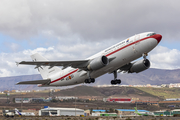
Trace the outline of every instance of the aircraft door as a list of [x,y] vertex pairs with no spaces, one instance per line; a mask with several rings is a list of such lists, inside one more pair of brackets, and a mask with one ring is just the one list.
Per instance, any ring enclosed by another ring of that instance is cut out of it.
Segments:
[[[63,77],[64,73],[63,69],[60,73],[60,78]],[[61,80],[62,81],[65,79]]]
[[140,39],[140,35],[136,35],[134,38],[134,43],[132,47],[133,47],[134,54],[135,53],[139,53],[141,50]]

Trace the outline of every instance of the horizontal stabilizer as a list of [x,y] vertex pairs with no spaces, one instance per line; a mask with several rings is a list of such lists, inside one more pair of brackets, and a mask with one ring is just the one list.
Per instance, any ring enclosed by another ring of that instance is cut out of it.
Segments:
[[19,82],[15,85],[24,84],[42,84],[47,85],[52,81],[50,79],[46,79],[44,80],[39,80],[29,81],[25,81]]

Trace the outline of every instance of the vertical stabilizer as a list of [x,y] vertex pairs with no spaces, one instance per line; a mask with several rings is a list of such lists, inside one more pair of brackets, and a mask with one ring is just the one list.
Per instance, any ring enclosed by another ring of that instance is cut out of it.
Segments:
[[21,114],[17,108],[15,108],[15,114],[17,115],[21,115]]
[[143,115],[139,113],[136,107],[134,107],[135,111],[136,114],[141,115]]
[[134,107],[136,113],[137,112],[138,112],[136,107]]
[[[50,75],[50,74],[54,73],[53,74],[61,71],[61,69],[57,67],[47,66],[36,66],[36,67],[40,73],[43,79],[48,79]],[[39,54],[38,53],[34,53],[36,54],[31,55],[32,60],[35,61],[48,61],[48,60]],[[52,71],[54,72],[49,72]]]

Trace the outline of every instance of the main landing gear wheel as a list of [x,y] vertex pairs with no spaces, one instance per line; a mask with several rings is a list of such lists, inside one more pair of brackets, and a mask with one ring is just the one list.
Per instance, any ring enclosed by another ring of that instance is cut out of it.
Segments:
[[113,72],[114,76],[114,80],[111,80],[111,83],[112,85],[121,84],[121,80],[119,79],[117,79],[117,71],[115,71]]
[[91,79],[85,79],[85,83],[90,83],[88,84],[93,83],[95,82],[95,79],[93,78],[89,78]]
[[89,78],[90,79],[85,79],[84,83],[85,82],[86,83],[90,83],[88,84],[93,83],[95,82],[95,79],[93,78],[91,78],[90,74],[90,70],[89,72],[88,70],[87,75]]
[[119,79],[115,79],[117,80],[111,80],[111,83],[112,85],[121,84],[121,80]]
[[91,78],[91,83],[94,83],[95,81],[95,79],[93,78]]

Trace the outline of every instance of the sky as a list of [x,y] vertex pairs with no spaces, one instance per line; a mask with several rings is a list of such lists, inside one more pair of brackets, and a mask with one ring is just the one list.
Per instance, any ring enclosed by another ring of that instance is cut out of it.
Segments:
[[38,74],[38,71],[33,68],[36,66],[28,66],[24,65],[16,67],[15,61],[31,61],[30,55],[37,52],[44,56],[50,60],[79,60],[84,59],[100,51],[129,37],[139,33],[152,31],[162,35],[163,37],[161,41],[157,47],[149,53],[148,59],[151,61],[151,68],[166,69],[180,69],[179,60],[180,62],[180,13],[179,0],[111,0],[15,0],[0,0],[0,68],[0,77],[16,76],[23,75]]

